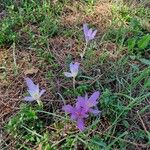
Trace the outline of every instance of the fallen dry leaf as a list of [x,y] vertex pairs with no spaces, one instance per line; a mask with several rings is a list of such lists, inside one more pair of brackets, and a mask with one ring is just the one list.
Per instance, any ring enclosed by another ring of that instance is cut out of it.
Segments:
[[38,149],[36,150],[42,150],[42,144],[39,144]]
[[27,75],[35,74],[40,70],[36,68],[30,68],[32,69],[28,69],[24,71],[24,74]]

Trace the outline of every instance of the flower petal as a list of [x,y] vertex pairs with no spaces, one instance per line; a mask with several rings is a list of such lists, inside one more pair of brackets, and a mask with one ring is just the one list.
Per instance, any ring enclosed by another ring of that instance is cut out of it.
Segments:
[[85,96],[85,100],[88,100],[88,94],[86,92]]
[[89,39],[91,39],[92,33],[92,29],[91,27],[88,31],[88,35]]
[[79,65],[81,65],[77,62],[73,63],[75,64],[71,63],[70,64],[70,70],[73,77],[77,77],[76,76],[78,73]]
[[72,74],[68,72],[64,72],[64,75],[67,77],[72,77]]
[[46,90],[44,89],[43,88],[39,94],[40,97],[43,95]]
[[36,93],[39,93],[39,84],[37,84],[36,86],[35,84],[35,89]]
[[100,112],[102,112],[97,109],[90,109],[89,112],[96,116],[96,114],[97,116]]
[[88,24],[86,23],[84,24],[83,25],[83,29],[85,37],[88,35]]
[[90,107],[96,106],[97,102],[98,103],[97,99],[99,98],[100,92],[98,91],[96,92],[94,92],[88,100],[88,103],[90,103]]
[[31,79],[27,77],[26,79],[25,77],[25,80],[29,90],[34,90],[36,85],[35,85]]
[[72,113],[74,109],[71,105],[64,105],[62,109],[66,112],[68,113]]
[[93,31],[93,32],[91,36],[92,39],[90,40],[94,39],[95,36],[97,32],[97,30]]
[[28,101],[31,102],[35,100],[31,97],[30,96],[27,96],[23,99],[26,101]]
[[88,95],[86,93],[85,97],[78,96],[80,97],[77,98],[76,107],[77,108],[83,107],[81,108],[86,112],[88,112],[89,108],[88,103],[89,103],[88,99]]
[[76,106],[77,108],[82,107],[84,107],[85,103],[85,98],[80,96],[79,95],[77,99]]
[[85,97],[79,96],[78,95],[77,101],[81,101],[85,100]]
[[76,120],[77,118],[77,116],[75,112],[71,114],[71,120]]
[[32,98],[33,97],[34,97],[35,92],[36,93],[34,89],[30,90],[27,90]]
[[82,119],[78,119],[77,122],[77,126],[81,132],[82,131],[83,131],[85,127],[84,124],[84,120]]

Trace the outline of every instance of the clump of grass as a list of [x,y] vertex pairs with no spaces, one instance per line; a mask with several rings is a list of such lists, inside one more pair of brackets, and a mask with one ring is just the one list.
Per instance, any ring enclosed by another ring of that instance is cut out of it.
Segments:
[[[37,140],[43,136],[41,136],[39,135],[42,130],[43,130],[44,124],[42,120],[40,120],[38,115],[36,111],[34,111],[38,108],[34,108],[34,110],[31,106],[25,105],[23,105],[17,115],[9,120],[8,124],[5,127],[7,132],[9,132],[15,139],[19,139],[18,137],[20,137],[20,140],[21,141],[17,140],[17,144],[16,148],[21,146],[20,143],[23,139],[25,142],[25,143],[32,142],[30,143],[35,144],[39,141]],[[24,147],[25,149],[26,145],[22,145],[22,149]],[[27,132],[29,131],[25,129],[28,129],[33,132]]]
[[[136,9],[133,9],[129,7],[126,5],[122,5],[119,7],[115,6],[113,10],[114,16],[114,17],[111,28],[110,29],[107,36],[106,37],[114,42],[118,44],[121,50],[124,49],[123,47],[127,46],[128,50],[129,53],[133,53],[138,55],[141,54],[147,54],[147,53],[149,50],[149,45],[150,37],[148,33],[149,31],[146,29],[144,27],[141,21],[141,19],[139,19],[139,16],[145,15],[143,13],[147,11],[147,8],[144,12],[139,10],[143,10],[143,8],[142,6]],[[145,14],[146,16],[144,17],[146,17],[150,14]]]

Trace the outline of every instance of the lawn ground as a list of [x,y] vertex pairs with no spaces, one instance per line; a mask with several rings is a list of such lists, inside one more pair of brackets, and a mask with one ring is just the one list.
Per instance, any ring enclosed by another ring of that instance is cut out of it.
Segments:
[[[137,1],[128,0],[124,1],[120,0],[62,0],[42,0],[1,0],[0,7],[0,149],[5,150],[83,150],[146,150],[150,149],[150,52],[150,4],[149,0]],[[81,133],[75,123],[70,120],[69,115],[66,115],[62,109],[63,104],[70,104],[74,105],[77,96],[91,95],[94,91],[100,91],[101,95],[99,99],[98,108],[101,112],[100,116],[90,116],[85,122],[86,129]],[[38,106],[36,102],[30,103],[22,99],[28,94],[26,85],[24,81],[24,77],[30,77],[35,83],[39,83],[40,87],[47,89],[42,97],[43,107]],[[84,50],[85,44],[83,26],[86,22],[92,29],[97,29],[97,33],[95,37],[88,46],[83,61],[80,57],[80,53]],[[79,62],[80,66],[74,90],[72,83],[72,79],[64,76],[64,72],[68,71],[70,62]]]

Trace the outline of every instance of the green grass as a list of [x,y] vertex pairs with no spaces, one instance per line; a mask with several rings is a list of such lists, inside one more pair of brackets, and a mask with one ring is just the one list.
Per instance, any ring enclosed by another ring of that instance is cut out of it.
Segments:
[[[65,13],[71,13],[66,11],[67,7],[71,8],[73,2],[69,1],[45,1],[31,0],[33,1],[23,0],[17,4],[10,0],[4,1],[1,4],[6,11],[8,15],[0,21],[0,48],[7,49],[15,44],[15,53],[18,54],[19,48],[27,52],[32,52],[38,60],[38,64],[30,64],[36,66],[40,71],[39,76],[45,80],[48,91],[48,97],[43,101],[44,107],[42,108],[33,104],[28,104],[21,105],[18,112],[11,117],[5,124],[4,131],[11,135],[10,141],[4,141],[2,145],[3,150],[7,149],[8,144],[11,140],[16,143],[14,148],[24,150],[36,149],[41,146],[43,150],[53,150],[57,149],[66,150],[82,149],[93,150],[110,150],[117,149],[122,150],[133,149],[148,149],[150,144],[150,134],[148,126],[148,114],[150,109],[149,102],[150,94],[149,90],[150,86],[150,63],[149,59],[150,43],[150,35],[145,23],[148,22],[150,9],[142,3],[137,6],[132,6],[122,3],[118,5],[114,2],[111,7],[112,15],[111,25],[107,29],[102,36],[97,35],[97,39],[90,43],[86,52],[84,60],[80,61],[81,65],[80,72],[76,79],[76,89],[72,88],[72,80],[64,77],[63,72],[68,70],[68,66],[71,61],[80,59],[79,53],[84,46],[84,42],[81,24],[69,26],[68,28],[64,28],[61,24],[61,19]],[[86,131],[80,132],[76,129],[75,124],[69,117],[62,112],[62,107],[64,103],[74,103],[77,96],[87,94],[97,90],[101,91],[100,101],[97,107],[102,111],[100,116],[90,116],[86,123]],[[65,46],[58,49],[52,48],[51,40],[60,38],[76,40],[75,45],[71,47],[75,49],[77,56],[75,56],[69,52],[70,49],[60,40],[59,44]],[[86,8],[85,12],[90,12],[93,7],[101,3],[91,0],[79,1]],[[13,72],[15,76],[19,75],[21,71],[19,67]],[[113,43],[116,49],[105,46]],[[90,21],[90,25],[94,25],[94,21]],[[100,31],[99,27],[97,30]]]

